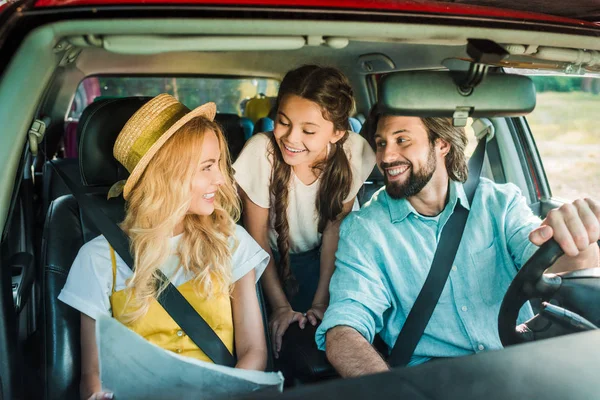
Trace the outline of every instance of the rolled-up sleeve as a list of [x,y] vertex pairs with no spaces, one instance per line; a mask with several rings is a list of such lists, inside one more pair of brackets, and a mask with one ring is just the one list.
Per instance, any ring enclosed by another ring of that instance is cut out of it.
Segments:
[[364,220],[355,214],[350,214],[341,225],[340,236],[336,258],[336,268],[330,283],[330,304],[322,322],[317,331],[315,339],[320,350],[325,350],[325,337],[328,330],[336,326],[342,325],[352,327],[364,336],[366,340],[372,343],[374,336],[383,328],[383,314],[390,306],[391,302],[377,258],[377,250],[372,239],[367,241],[360,239],[369,237],[369,232]]
[[515,185],[510,184],[505,187],[509,195],[509,199],[505,220],[505,233],[509,252],[517,268],[519,270],[538,248],[529,239],[529,235],[531,231],[540,226],[542,220],[535,215],[527,204],[525,198],[520,191]]

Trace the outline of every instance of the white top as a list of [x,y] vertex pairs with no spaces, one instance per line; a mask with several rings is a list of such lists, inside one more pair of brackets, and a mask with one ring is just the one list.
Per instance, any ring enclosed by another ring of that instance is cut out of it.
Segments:
[[[257,134],[250,138],[233,166],[237,183],[244,191],[252,202],[263,208],[270,208],[271,200],[269,187],[272,173],[272,155],[270,151],[272,132]],[[292,175],[289,191],[287,214],[290,240],[290,253],[299,253],[314,249],[320,245],[322,236],[318,231],[318,222],[319,218],[316,208],[316,203],[320,179],[307,186],[292,171]],[[365,181],[372,171],[375,164],[375,154],[365,139],[358,134],[349,131],[349,136],[343,146],[352,168],[352,186],[345,202],[352,200],[357,194]],[[270,213],[269,240],[272,249],[277,249],[277,234],[274,228],[274,213]]]
[[[112,292],[113,280],[112,263],[108,241],[102,236],[98,236],[84,245],[80,250],[72,265],[65,285],[58,297],[58,299],[94,319],[101,315],[112,316],[110,298]],[[247,232],[240,226],[236,225],[235,236],[239,244],[232,256],[232,283],[237,281],[254,268],[257,282],[268,264],[269,256]],[[176,287],[194,278],[192,274],[186,274],[184,270],[180,269],[173,275],[179,264],[179,259],[175,252],[182,235],[170,238],[171,247],[174,252],[160,269]],[[133,274],[131,270],[119,255],[115,252],[117,269],[115,291],[126,289],[126,282]]]

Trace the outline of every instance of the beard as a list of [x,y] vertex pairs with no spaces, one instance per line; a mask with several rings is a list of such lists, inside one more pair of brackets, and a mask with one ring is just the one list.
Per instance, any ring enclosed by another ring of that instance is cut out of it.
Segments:
[[387,163],[381,163],[380,167],[384,170],[387,168],[404,165],[408,165],[410,169],[408,178],[403,182],[390,182],[386,173],[384,173],[384,180],[386,187],[386,191],[390,197],[397,200],[413,196],[419,193],[427,184],[431,179],[437,167],[437,162],[435,156],[434,146],[430,146],[430,149],[425,167],[418,171],[414,171],[412,168],[412,163],[403,162]]

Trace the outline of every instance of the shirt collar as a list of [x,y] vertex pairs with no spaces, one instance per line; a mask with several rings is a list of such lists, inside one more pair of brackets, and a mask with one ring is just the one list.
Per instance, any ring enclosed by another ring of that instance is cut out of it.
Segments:
[[[398,223],[402,221],[411,214],[418,215],[418,213],[406,198],[398,200],[392,199],[386,192],[386,196],[390,215],[390,219],[392,223]],[[449,206],[453,210],[457,202],[460,201],[461,206],[470,211],[470,206],[462,183],[456,181],[450,180],[449,187],[449,200],[444,210],[448,209]]]

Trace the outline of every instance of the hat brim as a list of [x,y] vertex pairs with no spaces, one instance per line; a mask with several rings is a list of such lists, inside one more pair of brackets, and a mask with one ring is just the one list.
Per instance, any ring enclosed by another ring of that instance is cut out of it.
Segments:
[[212,102],[209,102],[192,110],[172,125],[149,149],[139,161],[129,176],[123,189],[123,196],[126,201],[130,192],[138,181],[145,170],[147,166],[154,156],[166,142],[173,135],[183,126],[188,122],[194,118],[201,116],[205,117],[213,122],[216,114],[216,104]]

